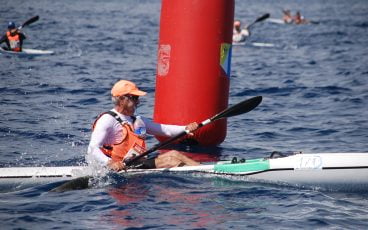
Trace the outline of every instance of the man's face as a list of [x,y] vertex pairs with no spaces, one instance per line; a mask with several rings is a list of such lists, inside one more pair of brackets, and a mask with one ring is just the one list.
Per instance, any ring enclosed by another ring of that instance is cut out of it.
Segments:
[[130,95],[125,95],[120,97],[120,106],[124,107],[123,108],[124,114],[127,115],[131,116],[135,114],[134,113],[139,103],[140,103],[139,98],[138,96]]

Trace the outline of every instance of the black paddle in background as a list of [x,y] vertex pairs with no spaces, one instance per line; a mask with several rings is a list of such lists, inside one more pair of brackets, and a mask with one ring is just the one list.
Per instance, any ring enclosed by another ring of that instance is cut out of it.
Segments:
[[[221,112],[206,120],[202,122],[198,125],[198,129],[214,121],[224,118],[226,118],[246,113],[252,110],[258,106],[261,102],[262,100],[262,96],[257,96],[250,99],[243,101],[228,108]],[[163,148],[167,146],[182,137],[189,133],[187,132],[189,131],[183,131],[183,132],[155,146],[143,153],[125,162],[126,166],[130,166],[135,162],[145,156],[161,148]]]
[[[260,104],[262,100],[262,96],[257,96],[246,100],[245,100],[230,107],[208,119],[204,121],[199,124],[198,129],[214,121],[224,118],[235,116],[246,113],[254,109]],[[61,192],[79,189],[83,189],[88,188],[88,183],[91,176],[85,176],[83,177],[79,177],[66,182],[63,184],[51,190],[51,192]],[[158,144],[140,155],[125,162],[126,166],[131,166],[134,162],[151,153],[159,149],[167,146],[182,137],[188,134],[188,131],[183,131],[183,132],[163,142]]]
[[39,15],[35,16],[29,19],[20,26],[18,28],[19,30],[26,26],[27,26],[39,20],[39,16],[37,16]]
[[259,22],[263,21],[271,16],[269,15],[271,14],[267,13],[258,18],[252,23],[245,28],[249,30],[254,24],[255,24]]

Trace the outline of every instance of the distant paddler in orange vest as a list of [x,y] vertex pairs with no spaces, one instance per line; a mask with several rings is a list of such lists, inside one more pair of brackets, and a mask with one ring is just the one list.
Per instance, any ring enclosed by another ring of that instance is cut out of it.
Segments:
[[[93,125],[93,129],[86,159],[88,163],[93,165],[98,164],[103,166],[107,166],[110,170],[118,171],[126,169],[125,163],[146,151],[146,145],[145,140],[146,134],[170,137],[176,136],[186,130],[190,133],[194,131],[198,128],[198,124],[194,122],[184,126],[161,124],[156,123],[149,119],[135,115],[136,109],[140,102],[139,97],[147,94],[139,89],[133,82],[125,80],[119,80],[112,88],[111,93],[114,106],[112,110],[101,114],[96,120]],[[199,163],[174,150],[172,150],[154,157],[143,157],[133,164],[134,168],[167,168],[183,166],[190,166],[199,165]]]
[[3,49],[16,52],[20,52],[22,51],[23,41],[24,39],[25,41],[26,37],[22,31],[16,27],[15,23],[13,22],[9,22],[8,25],[8,30],[5,35],[4,34],[0,40],[0,44],[4,42],[6,43],[7,47],[3,47]]

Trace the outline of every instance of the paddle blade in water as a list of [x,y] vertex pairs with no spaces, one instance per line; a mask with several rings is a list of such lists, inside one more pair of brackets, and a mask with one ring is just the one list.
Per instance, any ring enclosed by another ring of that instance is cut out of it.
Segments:
[[92,177],[87,176],[83,177],[79,177],[66,182],[59,186],[49,191],[54,192],[63,192],[68,191],[85,189],[89,187],[89,179]]

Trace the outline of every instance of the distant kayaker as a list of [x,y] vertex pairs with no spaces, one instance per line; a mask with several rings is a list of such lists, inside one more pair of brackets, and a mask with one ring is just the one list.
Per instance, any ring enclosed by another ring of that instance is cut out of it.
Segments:
[[293,18],[293,22],[296,24],[308,24],[309,22],[308,20],[304,19],[305,18],[301,15],[300,11],[297,11],[295,16]]
[[23,32],[19,30],[16,26],[14,22],[9,22],[8,25],[8,30],[5,35],[4,34],[0,40],[0,44],[2,44],[4,42],[6,43],[7,47],[3,47],[3,49],[12,51],[17,52],[22,52],[23,40],[27,39]]
[[[126,168],[125,164],[126,160],[130,159],[146,151],[145,137],[147,133],[153,135],[172,137],[184,131],[185,129],[191,132],[195,131],[198,127],[196,121],[185,126],[157,124],[149,119],[134,115],[137,107],[140,102],[139,97],[146,95],[146,92],[139,90],[133,82],[125,80],[119,80],[112,88],[111,92],[114,109],[101,114],[95,121],[93,125],[93,129],[86,159],[89,164],[101,164],[116,172]],[[141,158],[134,168],[169,168],[174,167],[199,165],[199,163],[174,150],[172,150],[153,158]]]
[[239,20],[235,20],[237,21],[234,21],[233,30],[233,41],[234,43],[245,42],[248,37],[250,36],[250,31],[246,28],[248,27],[241,28],[241,22]]
[[293,18],[291,14],[290,10],[286,9],[288,10],[283,10],[283,18],[282,18],[284,22],[284,23],[288,24],[293,23]]

